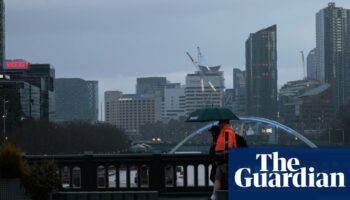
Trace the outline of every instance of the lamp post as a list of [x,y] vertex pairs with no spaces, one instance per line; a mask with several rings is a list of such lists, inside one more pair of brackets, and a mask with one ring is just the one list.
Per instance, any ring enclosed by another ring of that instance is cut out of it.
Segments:
[[3,116],[2,114],[3,122],[3,143],[5,143],[6,139],[6,120],[7,114],[6,107],[6,103],[10,102],[8,101],[6,101],[4,97],[3,102]]

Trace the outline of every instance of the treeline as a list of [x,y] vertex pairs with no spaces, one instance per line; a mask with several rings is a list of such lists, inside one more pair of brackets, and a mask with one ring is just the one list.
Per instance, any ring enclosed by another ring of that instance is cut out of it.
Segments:
[[[191,123],[185,122],[186,118],[183,117],[178,120],[171,120],[168,122],[163,122],[159,121],[154,123],[149,123],[144,125],[140,127],[141,136],[146,140],[150,140],[155,137],[160,137],[162,140],[162,142],[169,143],[177,143],[183,140],[184,138],[203,126],[208,123]],[[212,135],[208,132],[197,136],[192,139],[187,143],[191,144],[211,144],[212,140]]]
[[91,151],[95,153],[115,153],[125,151],[128,147],[128,139],[122,131],[110,125],[100,123],[94,124],[87,122],[75,121],[62,124],[51,123],[46,121],[40,121],[28,119],[24,121],[18,126],[12,129],[10,133],[6,134],[8,138],[7,142],[15,145],[21,148],[22,151],[28,154],[74,154],[83,153],[87,151]]

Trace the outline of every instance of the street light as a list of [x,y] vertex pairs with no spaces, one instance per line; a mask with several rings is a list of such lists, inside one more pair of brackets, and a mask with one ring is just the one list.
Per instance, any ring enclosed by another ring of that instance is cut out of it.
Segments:
[[154,137],[153,136],[152,141],[156,143],[160,143],[161,142],[161,138],[159,137]]

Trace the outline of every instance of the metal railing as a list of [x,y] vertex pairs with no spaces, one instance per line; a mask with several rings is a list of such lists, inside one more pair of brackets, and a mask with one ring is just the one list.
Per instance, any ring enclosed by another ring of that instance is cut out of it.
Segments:
[[204,154],[129,154],[107,155],[85,154],[83,155],[63,155],[41,156],[34,156],[26,155],[25,157],[29,163],[47,160],[54,160],[58,166],[62,184],[61,192],[96,191],[158,191],[159,195],[197,195],[210,194],[212,188],[212,184],[209,179],[209,175],[211,168],[211,162],[208,155]]

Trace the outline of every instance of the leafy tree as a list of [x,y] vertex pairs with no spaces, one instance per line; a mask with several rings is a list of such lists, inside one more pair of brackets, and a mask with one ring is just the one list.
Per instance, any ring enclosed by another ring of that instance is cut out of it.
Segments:
[[[168,122],[163,122],[159,121],[154,123],[149,123],[144,125],[140,127],[142,137],[146,140],[150,140],[154,137],[160,137],[164,143],[177,143],[184,139],[187,136],[192,133],[199,128],[203,126],[206,123],[189,123],[185,122],[185,118],[181,118],[178,120],[171,120]],[[189,141],[189,143],[196,144],[210,144],[211,140],[211,135],[203,133],[203,134],[196,137]]]
[[28,170],[26,162],[22,159],[21,155],[21,151],[16,147],[12,145],[8,144],[7,144],[0,147],[0,179],[10,179],[19,178],[26,174]]
[[27,163],[22,157],[20,149],[11,144],[7,144],[0,147],[0,179],[11,179],[20,178],[22,183],[26,190],[33,200],[48,200],[50,192],[57,190],[60,186],[60,178],[59,178],[56,164],[52,161],[46,161],[39,163],[35,163],[30,166]]
[[45,161],[41,163],[34,163],[34,164],[30,166],[30,170],[28,175],[24,176],[22,179],[22,183],[25,187],[26,191],[33,200],[48,200],[49,198],[49,194],[53,191],[57,190],[61,187],[60,184],[60,179],[58,173],[58,169],[54,161]]

